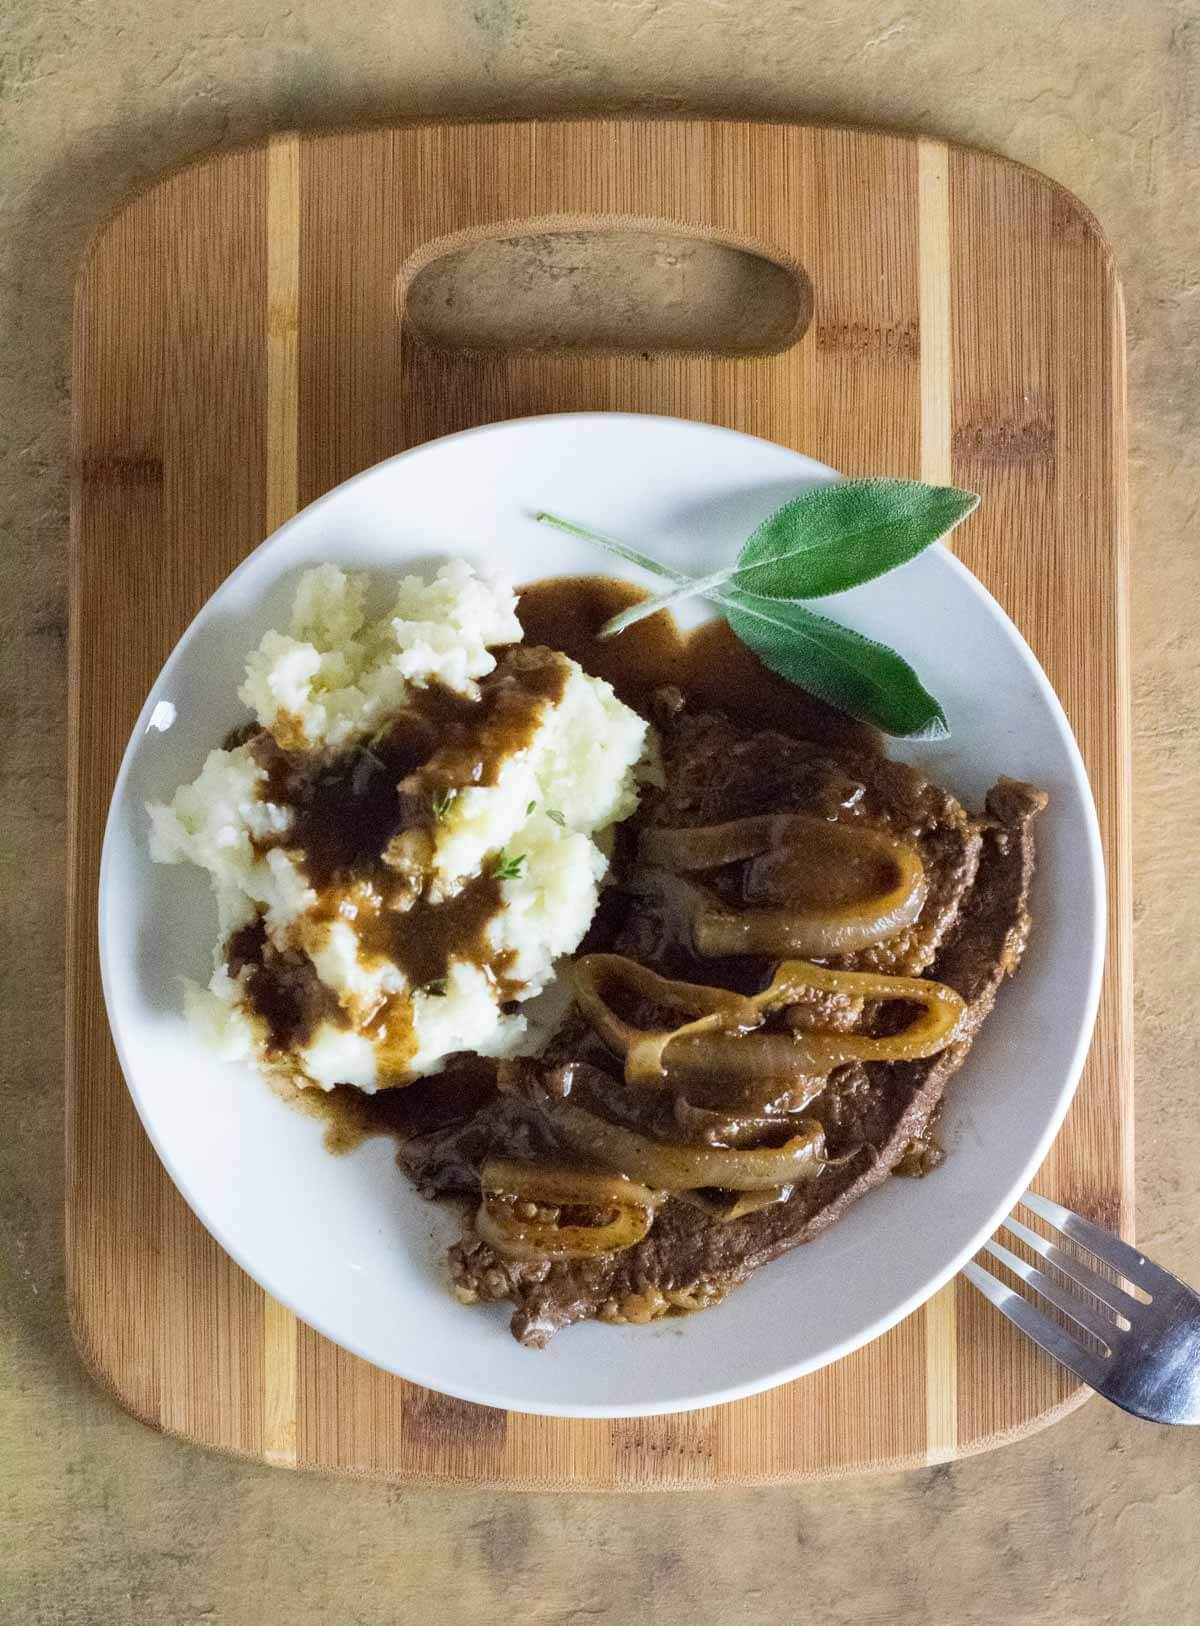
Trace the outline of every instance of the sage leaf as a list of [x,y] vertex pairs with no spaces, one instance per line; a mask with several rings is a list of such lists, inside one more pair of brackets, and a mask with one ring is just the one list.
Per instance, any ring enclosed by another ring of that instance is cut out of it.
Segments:
[[739,589],[774,598],[801,599],[829,596],[863,584],[913,559],[956,526],[979,505],[978,495],[952,487],[931,486],[911,481],[874,479],[839,482],[810,490],[783,504],[757,528],[741,549],[733,581]]
[[949,731],[942,707],[926,690],[912,667],[896,652],[795,603],[775,601],[733,590],[722,601],[731,630],[773,671],[830,704],[893,735],[933,740],[946,737]]

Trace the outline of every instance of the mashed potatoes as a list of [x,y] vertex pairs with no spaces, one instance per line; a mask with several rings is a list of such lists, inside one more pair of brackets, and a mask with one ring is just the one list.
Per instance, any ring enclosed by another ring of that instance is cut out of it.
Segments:
[[454,1051],[510,1055],[526,1042],[527,1023],[517,1006],[546,987],[557,958],[574,950],[592,919],[605,870],[604,833],[634,810],[649,746],[646,723],[573,662],[549,651],[514,649],[522,637],[513,594],[455,561],[430,580],[404,577],[389,615],[367,617],[368,582],[325,564],[300,578],[289,632],[269,632],[249,658],[241,694],[260,727],[247,741],[210,753],[197,779],[150,809],[152,854],[163,863],[194,862],[210,873],[216,893],[219,939],[209,988],[188,987],[187,1006],[198,1029],[228,1057],[251,1056],[303,1083],[350,1083],[369,1090],[439,1071]]
[[268,632],[249,659],[240,697],[285,750],[343,746],[372,732],[406,700],[410,687],[439,683],[470,698],[478,698],[477,680],[493,671],[497,663],[488,646],[512,644],[522,638],[513,594],[477,577],[465,562],[455,561],[441,568],[430,583],[415,575],[402,578],[392,612],[377,621],[369,621],[365,609],[368,581],[328,564],[306,572],[298,586],[289,633]]

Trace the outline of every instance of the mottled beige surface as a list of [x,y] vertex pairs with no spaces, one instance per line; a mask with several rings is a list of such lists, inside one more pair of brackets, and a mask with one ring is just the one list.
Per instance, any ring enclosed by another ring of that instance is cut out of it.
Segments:
[[522,1620],[537,1626],[695,1622],[1188,1622],[1199,1606],[1200,1435],[1136,1425],[1096,1402],[1037,1438],[983,1458],[914,1474],[754,1493],[617,1500],[387,1491],[240,1465],[158,1438],[117,1413],[78,1370],[65,1324],[60,1239],[62,1182],[60,1074],[68,295],[89,227],[133,185],[183,157],[278,128],[424,115],[634,107],[883,123],[965,139],[1037,165],[1081,195],[1111,234],[1125,276],[1130,320],[1134,534],[1131,612],[1135,687],[1139,1235],[1149,1252],[1200,1281],[1200,1024],[1190,1008],[1200,981],[1193,816],[1165,799],[1198,791],[1197,636],[1186,606],[1198,597],[1200,306],[1195,190],[1200,148],[1200,0],[911,0],[420,0],[390,5],[352,0],[200,0],[184,8],[150,0],[5,0],[0,6],[0,527],[6,564],[0,606],[4,1034],[0,1158],[0,1622],[95,1625]]

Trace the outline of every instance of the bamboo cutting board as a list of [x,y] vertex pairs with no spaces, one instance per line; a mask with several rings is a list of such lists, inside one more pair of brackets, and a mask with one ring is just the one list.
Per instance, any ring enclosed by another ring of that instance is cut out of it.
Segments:
[[[80,276],[76,301],[73,472],[67,1254],[74,1327],[85,1360],[121,1403],[155,1428],[281,1464],[391,1477],[527,1486],[658,1488],[795,1478],[947,1460],[1034,1430],[1078,1401],[1082,1391],[960,1283],[879,1340],[833,1367],[753,1400],[680,1417],[619,1422],[539,1420],[453,1402],[385,1375],[332,1346],[265,1297],[204,1232],[169,1182],[139,1126],[108,1036],[97,965],[95,891],[104,812],[126,737],[159,666],[205,597],[265,534],[332,485],[409,444],[491,419],[574,409],[650,411],[714,421],[798,448],[848,473],[950,480],[984,494],[959,551],[1023,629],[1067,708],[1088,764],[1106,846],[1110,890],[1108,967],[1095,1042],[1076,1104],[1038,1180],[1039,1189],[1129,1235],[1133,1223],[1123,335],[1121,299],[1109,249],[1075,198],[1023,167],[933,140],[783,125],[702,122],[605,121],[407,128],[321,137],[284,136],[165,177],[99,231]],[[415,339],[398,316],[397,293],[417,267],[479,238],[614,226],[740,244],[808,277],[812,316],[800,341],[774,354],[449,353]]]

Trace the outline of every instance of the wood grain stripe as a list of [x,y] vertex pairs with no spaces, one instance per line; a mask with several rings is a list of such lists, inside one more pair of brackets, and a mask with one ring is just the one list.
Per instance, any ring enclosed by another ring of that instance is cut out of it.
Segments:
[[948,150],[944,143],[923,139],[918,146],[919,276],[919,331],[921,422],[921,478],[928,483],[949,484],[951,465],[951,336]]
[[[299,507],[298,453],[299,419],[300,142],[296,135],[273,138],[268,149],[266,208],[267,252],[266,269],[266,426],[265,519],[267,532],[272,532],[293,515]],[[263,1452],[268,1461],[281,1466],[297,1465],[298,1327],[293,1312],[264,1294],[263,1315]]]
[[[951,333],[948,151],[944,143],[923,139],[918,146],[920,398],[921,402],[921,478],[930,484],[948,484],[951,476]],[[946,1461],[956,1455],[958,1439],[957,1402],[957,1323],[955,1282],[949,1282],[924,1307],[927,1459],[931,1463]]]
[[267,425],[266,494],[266,528],[269,533],[290,518],[298,509],[299,365],[300,209],[300,145],[298,136],[288,135],[271,140],[268,155],[267,202],[266,403]]

